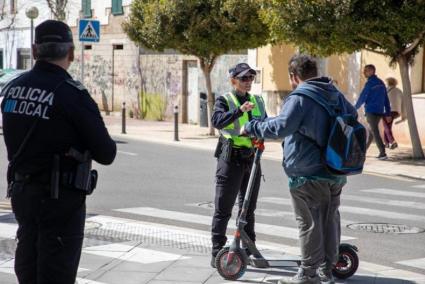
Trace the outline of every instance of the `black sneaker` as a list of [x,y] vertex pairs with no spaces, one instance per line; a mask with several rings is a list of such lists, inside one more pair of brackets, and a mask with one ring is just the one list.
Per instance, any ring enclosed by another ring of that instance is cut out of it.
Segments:
[[390,147],[388,148],[393,149],[394,149],[398,147],[398,146],[397,142],[393,142],[395,143],[391,143]]
[[216,263],[215,262],[216,258],[217,257],[213,256],[212,255],[210,264],[212,268],[216,268]]
[[376,158],[380,160],[387,160],[388,158],[388,157],[384,152],[383,154],[379,154]]

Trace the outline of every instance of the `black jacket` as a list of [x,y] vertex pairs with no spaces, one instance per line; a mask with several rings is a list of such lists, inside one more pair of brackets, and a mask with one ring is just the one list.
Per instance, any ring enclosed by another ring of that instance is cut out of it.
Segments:
[[4,97],[1,107],[3,115],[3,132],[8,154],[9,162],[18,150],[24,138],[35,121],[38,120],[36,127],[15,167],[15,171],[24,174],[36,173],[50,169],[52,160],[54,154],[60,154],[63,161],[61,165],[62,170],[73,170],[76,164],[75,160],[65,157],[65,153],[72,147],[82,152],[86,150],[90,151],[94,160],[102,164],[111,164],[116,156],[116,145],[109,135],[99,111],[98,107],[83,85],[76,81],[62,68],[56,65],[41,61],[37,61],[33,69],[14,80],[3,89]]

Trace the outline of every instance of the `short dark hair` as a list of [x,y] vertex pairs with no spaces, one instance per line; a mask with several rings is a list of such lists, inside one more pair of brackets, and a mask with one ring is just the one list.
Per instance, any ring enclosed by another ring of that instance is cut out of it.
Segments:
[[298,76],[302,81],[318,76],[318,72],[317,65],[316,61],[311,56],[304,54],[295,54],[290,60],[288,64],[288,70],[290,74],[293,74]]
[[368,64],[363,68],[371,70],[374,72],[376,72],[376,69],[374,65],[372,64]]
[[53,61],[60,60],[66,57],[70,49],[74,47],[73,43],[71,42],[63,42],[65,43],[59,42],[50,42],[48,43],[36,44],[37,56],[37,60]]

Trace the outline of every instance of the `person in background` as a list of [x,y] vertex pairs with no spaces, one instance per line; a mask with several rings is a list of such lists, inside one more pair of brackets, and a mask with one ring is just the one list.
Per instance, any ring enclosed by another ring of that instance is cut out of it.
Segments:
[[383,120],[384,132],[384,143],[387,148],[394,149],[398,147],[398,145],[393,135],[392,131],[392,127],[394,120],[400,116],[403,121],[405,118],[403,99],[403,94],[401,90],[397,86],[397,82],[396,78],[390,77],[386,78],[388,98],[389,98],[391,110],[391,116]]
[[382,118],[388,119],[391,114],[391,109],[385,85],[382,80],[377,77],[375,65],[369,64],[364,67],[363,74],[368,79],[355,105],[356,109],[359,109],[365,103],[365,107],[366,119],[370,127],[370,130],[380,154],[376,158],[381,160],[385,160],[388,158],[386,154],[385,147],[380,134],[379,127],[379,123]]

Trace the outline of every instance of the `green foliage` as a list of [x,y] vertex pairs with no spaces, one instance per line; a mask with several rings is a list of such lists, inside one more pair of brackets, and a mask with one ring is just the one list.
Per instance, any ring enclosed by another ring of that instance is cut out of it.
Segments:
[[327,56],[335,53],[352,52],[365,48],[389,56],[395,62],[400,56],[404,56],[408,61],[412,61],[420,46],[424,44],[425,38],[425,0],[315,0],[309,1],[287,0],[263,0],[262,18],[269,26],[274,41],[282,41],[294,43],[304,50],[317,55]]
[[166,105],[166,99],[163,95],[157,94],[153,94],[141,92],[140,94],[139,92],[140,100],[140,104],[142,104],[138,107],[140,108],[142,114],[142,118],[149,120],[155,120],[160,121],[164,120],[165,111]]
[[136,0],[132,4],[129,20],[123,24],[123,28],[132,40],[150,49],[161,51],[168,48],[177,50],[184,54],[190,54],[206,60],[205,63],[213,63],[216,57],[229,51],[257,47],[265,44],[268,36],[267,26],[259,18],[259,1],[252,0]]

